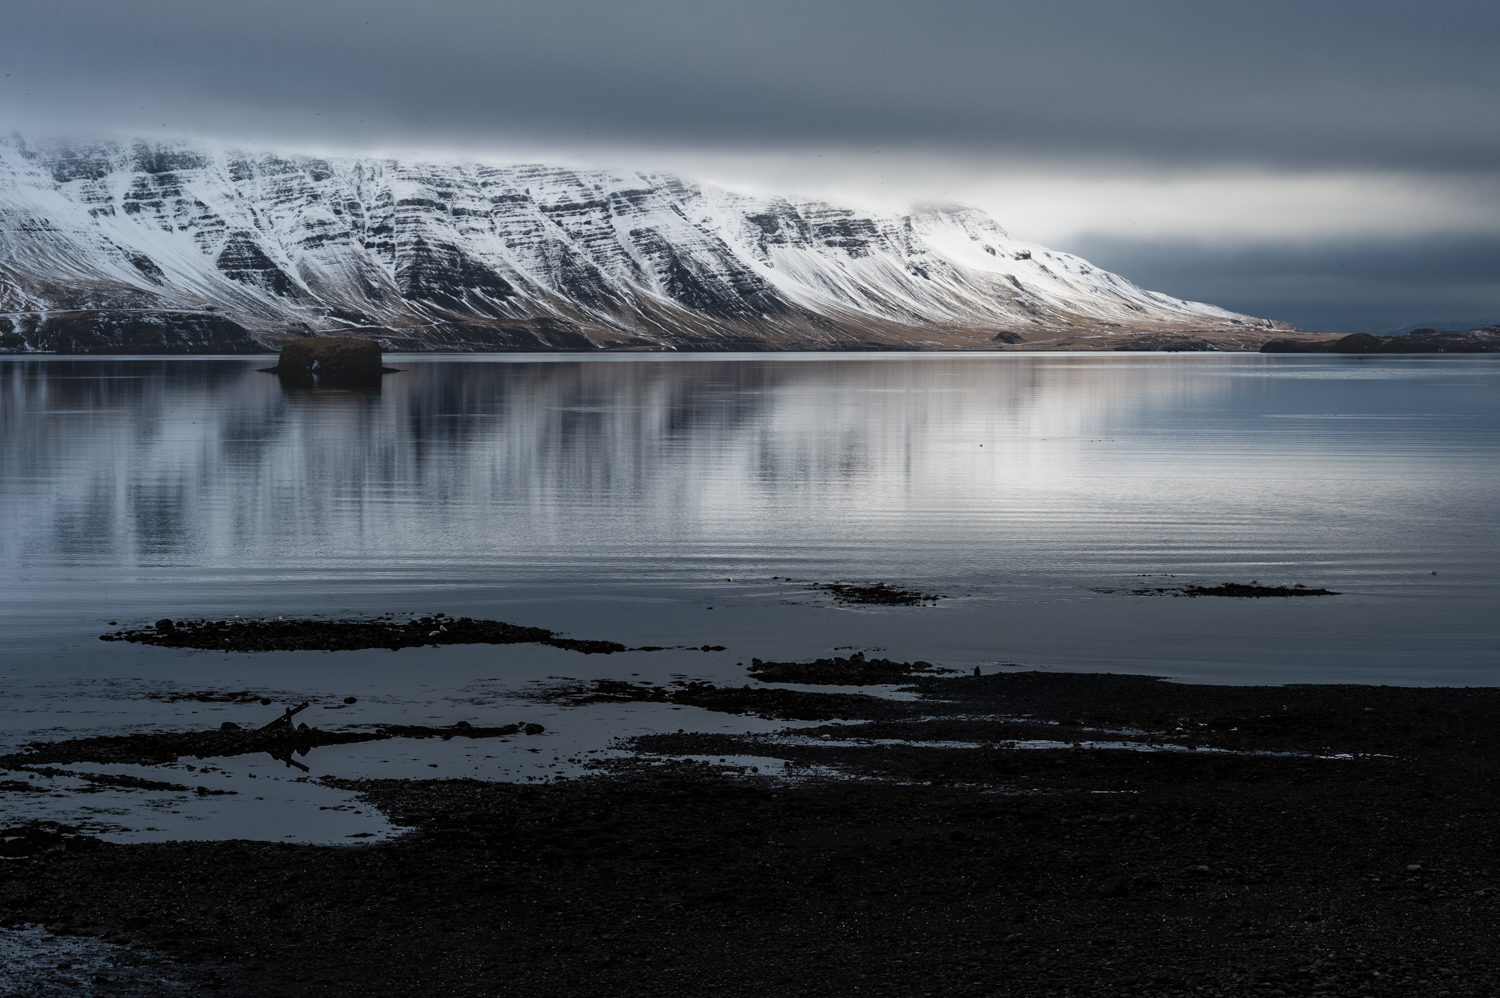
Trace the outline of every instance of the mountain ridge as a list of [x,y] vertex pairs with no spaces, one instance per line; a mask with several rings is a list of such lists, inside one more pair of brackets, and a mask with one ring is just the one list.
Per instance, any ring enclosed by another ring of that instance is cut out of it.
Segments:
[[903,214],[871,212],[807,197],[751,195],[658,173],[556,167],[254,154],[177,142],[32,143],[15,135],[0,141],[0,352],[262,352],[296,337],[318,334],[367,336],[389,350],[655,350],[1121,348],[1250,349],[1295,327],[1153,292],[1071,255],[1013,237],[983,211],[963,206],[922,207]]

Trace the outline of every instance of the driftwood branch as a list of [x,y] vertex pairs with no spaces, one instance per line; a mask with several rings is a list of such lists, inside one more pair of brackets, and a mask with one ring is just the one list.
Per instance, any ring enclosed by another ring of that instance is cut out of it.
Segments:
[[258,731],[268,731],[291,727],[291,719],[298,713],[310,706],[310,701],[305,701],[296,707],[288,707],[282,716],[261,727]]

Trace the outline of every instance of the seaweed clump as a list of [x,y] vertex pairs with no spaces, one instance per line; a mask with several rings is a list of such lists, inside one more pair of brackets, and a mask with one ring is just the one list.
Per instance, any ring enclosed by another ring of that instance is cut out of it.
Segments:
[[1189,597],[1208,596],[1250,598],[1273,597],[1291,597],[1337,595],[1341,593],[1322,588],[1309,588],[1300,583],[1290,586],[1263,586],[1255,583],[1243,584],[1226,582],[1221,585],[1213,587],[1189,586],[1180,590],[1181,594]]
[[835,602],[841,605],[874,605],[907,606],[930,605],[946,597],[939,594],[925,594],[915,590],[904,589],[881,582],[864,586],[838,582],[814,585],[814,589],[831,593]]
[[1156,595],[1195,598],[1201,596],[1244,598],[1326,596],[1337,596],[1343,593],[1323,588],[1311,588],[1301,583],[1279,586],[1264,586],[1254,581],[1248,584],[1228,582],[1212,587],[1199,585],[1152,587],[1146,587],[1124,590],[1105,588],[1095,588],[1090,591],[1105,594],[1127,592],[1131,595],[1144,596]]
[[449,617],[440,613],[398,622],[392,615],[364,620],[285,619],[177,620],[163,618],[149,628],[124,629],[99,636],[104,641],[124,641],[176,648],[250,652],[386,648],[393,649],[456,644],[541,644],[586,654],[609,654],[628,650],[625,645],[611,641],[562,638],[550,630],[491,620]]
[[694,707],[718,713],[786,720],[828,720],[853,717],[882,717],[901,712],[905,708],[891,701],[859,694],[820,693],[780,689],[741,687],[720,687],[711,683],[676,681],[668,686],[603,679],[581,685],[560,687],[543,693],[542,698],[577,705],[603,703],[651,702]]
[[859,686],[902,682],[914,676],[932,674],[935,667],[926,662],[896,662],[889,659],[867,659],[863,653],[856,653],[846,658],[823,658],[810,663],[768,662],[753,658],[748,672],[761,682]]

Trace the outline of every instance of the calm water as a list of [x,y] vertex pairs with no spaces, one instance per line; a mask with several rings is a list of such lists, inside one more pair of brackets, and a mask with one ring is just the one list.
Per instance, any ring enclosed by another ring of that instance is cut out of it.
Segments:
[[[151,691],[251,687],[303,698],[359,693],[349,723],[415,718],[519,720],[526,683],[552,675],[688,674],[743,681],[735,662],[860,647],[962,667],[1148,672],[1200,682],[1500,683],[1500,357],[1009,356],[399,357],[378,390],[295,390],[258,371],[265,359],[0,359],[0,679],[6,682],[0,740],[217,720],[234,710],[149,700]],[[629,643],[729,645],[724,655],[679,652],[586,659],[548,649],[456,649],[232,657],[102,644],[104,626],[174,616],[441,611],[492,617]],[[1232,581],[1326,585],[1345,596],[1302,600],[1167,599],[1101,592],[1139,584]],[[954,596],[935,608],[836,608],[806,591],[809,581],[888,580]],[[568,720],[551,708],[552,725],[600,746],[590,723],[620,734],[621,717]],[[690,716],[635,714],[641,730]],[[409,764],[432,776],[431,745]]]

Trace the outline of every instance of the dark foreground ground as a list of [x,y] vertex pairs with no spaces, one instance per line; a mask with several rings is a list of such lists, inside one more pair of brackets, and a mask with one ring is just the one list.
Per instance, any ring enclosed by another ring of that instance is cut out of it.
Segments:
[[[37,923],[132,944],[180,960],[190,993],[273,996],[1038,995],[1500,995],[1495,723],[1500,717],[1500,691],[1319,687],[1182,687],[1138,678],[1033,674],[917,679],[923,697],[908,714],[817,730],[836,736],[831,747],[683,734],[642,740],[640,758],[584,781],[532,787],[470,782],[362,783],[367,799],[413,829],[405,838],[369,847],[314,847],[232,842],[120,846],[35,832],[11,839],[0,872],[0,912],[8,924]],[[719,775],[717,767],[664,763],[667,754],[743,752],[844,771],[852,780]],[[1100,739],[1105,729],[1196,749],[1172,752],[1004,748],[1014,738]],[[885,738],[990,743],[964,749],[878,743]],[[629,696],[629,684],[611,684],[608,696]]]

